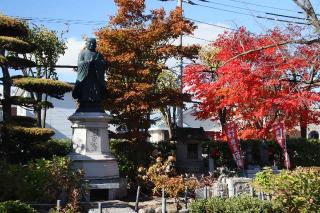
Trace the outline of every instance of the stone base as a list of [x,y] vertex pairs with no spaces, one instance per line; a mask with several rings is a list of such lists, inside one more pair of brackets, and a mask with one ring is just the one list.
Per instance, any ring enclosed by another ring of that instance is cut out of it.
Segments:
[[109,152],[108,122],[111,120],[111,117],[105,113],[90,112],[82,113],[77,112],[68,118],[72,122],[73,134],[72,138],[73,148],[73,152],[68,156],[72,160],[74,169],[81,169],[84,173],[84,185],[88,191],[87,200],[90,200],[90,195],[96,199],[113,199],[118,198],[117,192],[124,189],[126,195],[126,185],[122,184],[127,181],[119,178],[119,172],[116,158]]
[[76,169],[80,169],[84,171],[84,178],[87,179],[100,179],[119,178],[119,177],[118,165],[116,159],[111,155],[81,155],[76,153],[72,153],[68,156],[73,162],[73,167]]
[[[124,198],[127,194],[127,182],[125,178],[109,178],[104,179],[95,179],[85,180],[85,182],[84,186],[85,186],[87,191],[87,195],[86,200],[94,201],[103,200],[111,200]],[[99,197],[100,195],[100,197],[105,196],[105,199],[101,198],[97,200],[95,197]],[[104,195],[102,194],[105,193]]]

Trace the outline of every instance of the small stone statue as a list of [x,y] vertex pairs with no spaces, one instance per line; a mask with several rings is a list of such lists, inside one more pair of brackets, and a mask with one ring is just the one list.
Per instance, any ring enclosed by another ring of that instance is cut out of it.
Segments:
[[104,73],[105,75],[106,64],[101,54],[96,51],[96,39],[92,38],[88,38],[86,42],[86,47],[80,52],[78,60],[78,72],[76,81],[74,89],[72,93],[73,98],[78,100],[79,106],[76,112],[104,112],[102,102],[106,97],[107,94],[105,78]]

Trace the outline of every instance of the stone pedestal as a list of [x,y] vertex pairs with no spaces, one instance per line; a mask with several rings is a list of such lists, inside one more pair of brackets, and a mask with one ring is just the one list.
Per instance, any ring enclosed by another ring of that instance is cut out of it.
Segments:
[[103,195],[109,200],[117,198],[117,191],[121,191],[121,188],[125,181],[119,178],[119,174],[118,165],[115,157],[109,152],[108,124],[111,119],[111,117],[105,113],[90,113],[92,112],[81,113],[77,112],[68,118],[72,123],[73,135],[72,133],[73,152],[69,156],[72,161],[75,169],[82,169],[84,172],[84,180],[87,190],[89,190],[89,201],[94,197],[101,197],[96,199],[104,199]]

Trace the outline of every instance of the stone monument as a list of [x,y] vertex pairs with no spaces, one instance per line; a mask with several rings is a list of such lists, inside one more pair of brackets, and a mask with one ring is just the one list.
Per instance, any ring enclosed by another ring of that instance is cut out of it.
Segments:
[[109,200],[114,199],[120,196],[119,192],[123,192],[122,185],[126,182],[119,178],[118,164],[115,157],[109,152],[108,122],[112,119],[108,114],[104,112],[102,104],[103,99],[107,98],[106,84],[104,78],[106,64],[101,55],[95,50],[96,46],[96,41],[93,37],[86,40],[86,47],[80,52],[78,62],[77,78],[72,95],[77,101],[79,105],[75,113],[68,118],[72,123],[73,132],[72,137],[73,151],[69,156],[73,162],[73,166],[77,169],[82,169],[84,172],[84,181],[88,194],[87,199],[91,201],[100,200]]

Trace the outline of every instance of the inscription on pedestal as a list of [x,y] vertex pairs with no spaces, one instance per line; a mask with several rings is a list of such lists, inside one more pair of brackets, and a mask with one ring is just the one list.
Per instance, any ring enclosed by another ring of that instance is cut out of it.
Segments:
[[87,131],[86,152],[91,153],[101,153],[101,138],[99,136],[99,129],[97,128],[91,128],[87,129]]

